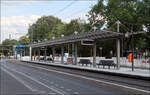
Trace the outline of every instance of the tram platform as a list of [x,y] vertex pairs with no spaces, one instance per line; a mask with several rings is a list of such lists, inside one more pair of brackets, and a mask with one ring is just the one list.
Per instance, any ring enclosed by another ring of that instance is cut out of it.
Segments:
[[110,67],[110,69],[101,67],[100,68],[91,66],[82,66],[78,64],[77,65],[67,64],[61,64],[61,62],[57,62],[53,63],[54,62],[50,62],[46,61],[48,62],[42,61],[29,61],[21,60],[24,62],[32,63],[36,64],[47,65],[58,67],[68,68],[71,69],[75,69],[84,71],[88,71],[98,73],[108,74],[126,77],[137,78],[143,79],[145,80],[149,80],[150,78],[150,70],[148,69],[144,69],[134,68],[134,71],[132,71],[132,68],[121,67],[120,69],[115,68],[114,70],[114,67]]

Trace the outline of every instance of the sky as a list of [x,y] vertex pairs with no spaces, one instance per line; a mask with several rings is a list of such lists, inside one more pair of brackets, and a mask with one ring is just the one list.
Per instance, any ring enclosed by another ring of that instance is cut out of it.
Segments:
[[81,18],[82,19],[87,20],[87,17],[85,16],[92,7],[93,6],[97,3],[97,0],[44,0],[46,1],[39,0],[35,1],[31,0],[21,0],[23,1],[15,0],[2,0],[1,3],[1,42],[6,39],[14,39],[18,40],[19,38],[20,37],[27,34],[28,30],[29,24],[31,25],[32,23],[36,22],[36,20],[42,16],[47,16],[51,15],[57,17],[66,23],[69,23],[71,19]]

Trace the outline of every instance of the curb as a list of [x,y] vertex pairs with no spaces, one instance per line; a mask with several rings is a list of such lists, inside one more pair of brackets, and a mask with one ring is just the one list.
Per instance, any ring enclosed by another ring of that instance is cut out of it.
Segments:
[[89,72],[98,73],[110,75],[123,77],[130,78],[138,79],[143,80],[150,80],[150,77],[137,75],[132,75],[123,73],[119,73],[106,71],[100,71],[86,68],[73,67],[65,65],[61,65],[51,64],[46,64],[39,62],[23,61],[21,62],[35,63],[40,63],[37,65],[44,65],[56,67],[63,68],[72,69],[76,70],[80,70]]

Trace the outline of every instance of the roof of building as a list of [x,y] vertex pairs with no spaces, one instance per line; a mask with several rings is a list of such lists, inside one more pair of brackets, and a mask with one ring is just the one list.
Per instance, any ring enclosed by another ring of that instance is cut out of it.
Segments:
[[73,34],[69,36],[66,36],[58,38],[51,40],[50,40],[43,42],[30,44],[29,46],[34,47],[38,47],[51,46],[65,44],[76,42],[78,42],[85,39],[96,40],[105,40],[116,39],[124,37],[124,34],[122,33],[115,32],[103,30],[98,30],[94,32],[85,32],[78,34]]

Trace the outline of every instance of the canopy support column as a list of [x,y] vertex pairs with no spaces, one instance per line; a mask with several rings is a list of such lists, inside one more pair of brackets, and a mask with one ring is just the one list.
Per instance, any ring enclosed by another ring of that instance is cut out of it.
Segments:
[[40,48],[38,48],[38,56],[40,62]]
[[74,44],[73,42],[72,45],[72,57],[74,58],[75,53],[74,55],[75,52],[74,45]]
[[77,43],[74,43],[75,53],[74,59],[75,58],[74,60],[75,62],[75,65],[77,65]]
[[30,60],[32,61],[32,47],[30,47],[30,54],[29,52],[30,56]]
[[93,50],[93,67],[96,67],[96,41],[94,41]]
[[55,57],[55,47],[52,47],[52,51],[53,63],[56,61],[54,61]]
[[62,44],[61,49],[61,63],[64,64],[64,46]]
[[[117,64],[117,69],[120,69],[120,39],[118,37],[117,42],[117,56],[116,60]],[[121,32],[119,31],[120,25],[120,21],[119,20],[115,23],[117,23],[117,32]]]
[[44,61],[46,61],[47,51],[47,47],[45,47],[44,52]]
[[117,55],[116,59],[117,65],[117,69],[120,69],[120,39],[117,39]]
[[[34,47],[33,52],[35,53],[32,55],[35,56],[36,52],[36,49]],[[35,57],[34,57],[34,61],[35,61]]]

